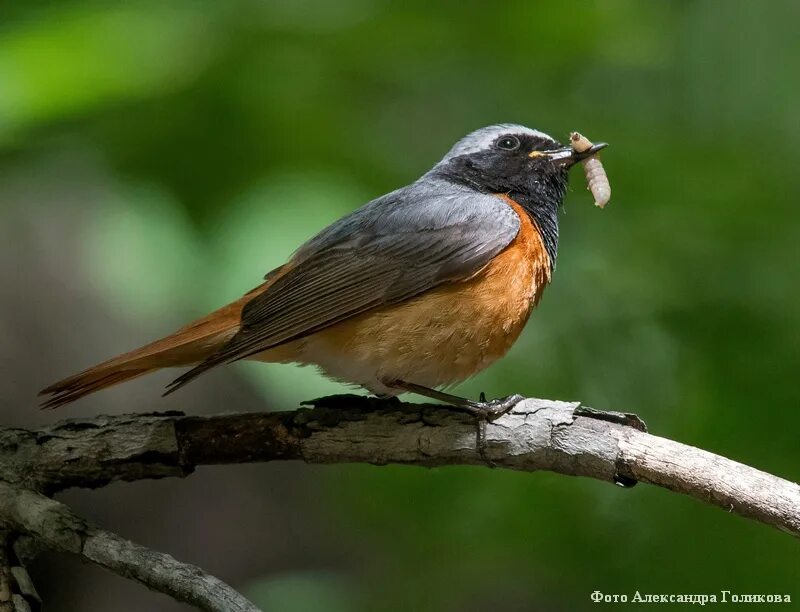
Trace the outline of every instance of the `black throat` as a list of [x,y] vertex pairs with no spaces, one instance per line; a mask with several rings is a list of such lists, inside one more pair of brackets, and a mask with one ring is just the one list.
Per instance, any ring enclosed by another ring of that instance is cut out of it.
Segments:
[[548,204],[542,205],[541,200],[528,193],[511,191],[506,194],[523,208],[538,228],[546,251],[549,257],[551,272],[555,269],[558,249],[559,229],[558,213],[563,195],[558,199],[558,203],[554,205]]
[[488,167],[473,155],[466,155],[454,158],[434,171],[437,176],[472,188],[485,193],[500,194],[506,195],[520,205],[539,229],[544,245],[549,257],[551,270],[555,269],[557,256],[559,232],[558,215],[567,187],[567,170],[544,161],[540,171],[531,172],[529,167],[516,172],[507,168]]

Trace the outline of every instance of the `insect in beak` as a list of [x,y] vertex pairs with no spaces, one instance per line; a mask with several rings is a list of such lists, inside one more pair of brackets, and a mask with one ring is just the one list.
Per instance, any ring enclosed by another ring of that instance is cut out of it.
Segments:
[[529,154],[530,158],[541,157],[548,157],[552,162],[561,164],[566,167],[570,167],[576,163],[590,158],[609,145],[606,143],[594,143],[591,147],[584,151],[576,151],[572,146],[546,151],[534,151]]

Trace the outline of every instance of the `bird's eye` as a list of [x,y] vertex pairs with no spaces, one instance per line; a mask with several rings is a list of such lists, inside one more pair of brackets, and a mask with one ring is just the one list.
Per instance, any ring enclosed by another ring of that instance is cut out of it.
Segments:
[[504,136],[499,139],[496,143],[497,148],[508,150],[512,150],[517,149],[520,145],[520,141],[516,137],[512,136]]

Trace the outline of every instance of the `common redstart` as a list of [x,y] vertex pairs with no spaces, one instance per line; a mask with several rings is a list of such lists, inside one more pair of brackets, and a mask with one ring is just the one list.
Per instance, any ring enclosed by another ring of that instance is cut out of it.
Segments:
[[267,274],[264,282],[239,299],[157,341],[114,358],[46,388],[44,407],[56,408],[94,392],[166,367],[194,366],[167,387],[170,394],[212,368],[243,359],[316,366],[332,379],[363,387],[382,398],[410,392],[437,399],[487,418],[508,410],[522,398],[516,395],[489,401],[474,401],[445,393],[438,389],[466,380],[505,354],[516,340],[554,272],[559,234],[558,215],[567,186],[569,167],[591,158],[606,145],[600,142],[583,151],[564,146],[543,132],[512,124],[499,124],[475,131],[458,142],[431,170],[413,183],[374,200],[332,224],[301,246],[285,264]]

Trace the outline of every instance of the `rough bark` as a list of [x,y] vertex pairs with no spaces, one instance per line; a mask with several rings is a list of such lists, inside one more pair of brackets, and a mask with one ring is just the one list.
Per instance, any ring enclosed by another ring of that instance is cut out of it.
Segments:
[[[15,537],[11,531],[5,529],[0,531],[0,612],[30,612],[41,610],[41,601],[31,579],[20,559],[14,545]],[[0,496],[3,492],[2,486],[0,482]]]
[[318,407],[289,412],[190,417],[180,413],[146,414],[65,421],[40,430],[0,429],[0,525],[31,536],[47,547],[80,555],[92,562],[207,610],[252,610],[256,609],[222,582],[165,555],[141,547],[84,522],[63,505],[45,496],[70,487],[99,487],[113,481],[187,476],[200,465],[289,460],[322,463],[408,464],[421,466],[480,465],[526,471],[548,470],[564,474],[591,477],[629,487],[639,481],[661,486],[800,536],[800,485],[711,453],[648,434],[633,415],[599,413],[572,403],[528,399],[493,423],[477,423],[472,417],[438,406],[381,402],[353,396],[325,402]]
[[14,612],[13,593],[11,567],[11,563],[7,553],[9,545],[9,534],[6,532],[0,532],[0,612]]
[[72,554],[124,577],[207,611],[258,612],[258,608],[226,584],[195,566],[179,562],[169,555],[151,550],[92,525],[79,517],[65,505],[34,491],[23,489],[0,483],[0,514],[8,527],[31,536],[49,549]]

